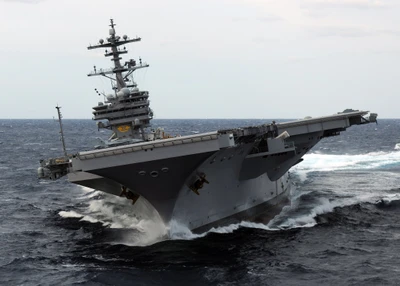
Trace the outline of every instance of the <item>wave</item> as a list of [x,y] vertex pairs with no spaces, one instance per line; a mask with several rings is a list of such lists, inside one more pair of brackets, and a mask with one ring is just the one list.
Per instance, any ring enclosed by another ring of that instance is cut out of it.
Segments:
[[[245,221],[238,223],[212,229],[206,232],[199,234],[192,233],[187,226],[183,225],[176,221],[172,221],[165,226],[158,214],[150,204],[141,197],[133,206],[129,200],[87,188],[82,188],[83,195],[79,198],[86,203],[85,207],[77,211],[60,212],[60,216],[78,218],[83,221],[102,224],[109,229],[122,230],[123,236],[109,243],[118,243],[139,246],[149,245],[166,239],[179,240],[190,240],[203,237],[210,233],[231,233],[242,227],[260,229],[268,231],[273,231],[285,229],[313,227],[318,223],[316,219],[319,215],[333,212],[336,207],[343,207],[364,202],[375,202],[381,200],[398,200],[397,194],[390,194],[383,190],[390,187],[396,183],[391,172],[370,172],[370,170],[400,163],[400,152],[374,152],[369,154],[354,155],[307,154],[304,161],[295,167],[292,172],[305,180],[309,172],[326,172],[322,179],[331,180],[323,182],[323,188],[330,186],[329,192],[321,192],[321,185],[303,184],[300,189],[292,193],[291,205],[284,208],[282,212],[267,224],[249,222]],[[333,176],[328,172],[338,170],[365,170],[361,177],[340,175]],[[126,230],[136,230],[132,232]]]
[[389,194],[388,196],[376,201],[375,204],[378,208],[390,210],[393,209],[400,210],[400,193],[396,193],[398,194]]
[[243,227],[248,228],[253,228],[272,231],[280,229],[275,228],[271,228],[265,224],[246,221],[243,221],[239,223],[232,224],[225,226],[211,228],[211,229],[205,232],[198,234],[194,233],[185,225],[173,219],[168,226],[168,235],[169,239],[174,240],[191,240],[201,238],[211,233],[225,234],[232,233],[239,229]]
[[[64,218],[72,218],[91,223],[100,223],[113,233],[113,240],[107,242],[111,244],[122,244],[130,246],[147,246],[165,240],[191,240],[203,237],[210,233],[216,233],[223,234],[232,233],[241,227],[262,229],[265,230],[278,230],[278,228],[270,228],[268,225],[246,221],[221,227],[215,227],[206,232],[199,234],[192,233],[187,226],[174,220],[167,225],[164,224],[158,214],[154,209],[145,199],[141,198],[132,206],[131,202],[125,199],[86,188],[82,189],[84,194],[81,198],[82,200],[87,199],[87,206],[80,210],[60,211],[59,215]],[[120,231],[119,236],[114,232]]]
[[84,192],[84,194],[82,196],[78,197],[78,199],[85,200],[97,197],[102,195],[103,193],[103,192],[92,189],[85,187],[80,186]]
[[[60,216],[66,218],[78,218],[82,221],[93,223],[100,223],[105,227],[112,229],[116,232],[121,229],[120,234],[117,239],[108,242],[112,244],[116,243],[134,246],[140,246],[149,245],[165,239],[168,230],[155,210],[148,201],[141,197],[136,202],[134,205],[127,199],[104,193],[89,188],[81,187],[83,195],[79,198],[87,203],[78,210],[62,211],[58,212]],[[135,230],[134,236],[131,232],[125,230]]]
[[78,213],[74,211],[60,211],[59,214],[61,217],[66,218],[82,218],[83,216],[83,215]]
[[[321,197],[308,204],[302,204],[303,201],[309,201],[303,197],[313,196],[313,193],[305,193],[296,197],[292,202],[290,206],[285,207],[279,215],[278,215],[267,224],[244,221],[230,225],[212,228],[208,231],[198,234],[194,233],[185,225],[173,220],[167,226],[155,218],[141,219],[136,216],[129,213],[124,213],[116,206],[112,206],[111,201],[105,200],[101,200],[97,203],[91,202],[89,208],[91,215],[80,214],[74,211],[60,211],[60,216],[67,218],[79,218],[83,221],[95,223],[101,223],[112,230],[116,231],[120,230],[119,235],[114,235],[112,240],[107,242],[111,244],[121,244],[129,246],[147,246],[165,240],[192,240],[202,238],[211,233],[226,234],[234,233],[240,228],[250,228],[268,231],[279,231],[293,229],[313,227],[319,223],[318,217],[325,214],[333,213],[336,208],[343,208],[353,205],[357,205],[361,202],[357,198],[349,199],[337,200]],[[390,194],[380,198],[374,198],[370,197],[364,202],[370,202],[380,207],[398,205],[400,201],[400,194]]]
[[327,172],[341,170],[362,170],[385,169],[392,168],[397,166],[400,167],[400,152],[372,152],[367,154],[353,155],[342,155],[320,154],[314,153],[305,155],[303,161],[292,169],[293,172],[297,174],[302,181],[304,181],[308,178],[307,174],[312,171]]

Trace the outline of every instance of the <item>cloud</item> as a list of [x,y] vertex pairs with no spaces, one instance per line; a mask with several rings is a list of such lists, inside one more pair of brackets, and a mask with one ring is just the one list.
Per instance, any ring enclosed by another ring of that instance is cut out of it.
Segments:
[[394,36],[400,36],[400,30],[383,29],[382,29],[381,30],[377,30],[376,32],[382,35],[382,34]]
[[309,30],[320,37],[336,37],[349,38],[370,37],[383,36],[387,35],[392,36],[400,36],[400,30],[376,29],[368,28],[364,27],[352,26],[321,26],[317,27],[313,27]]
[[287,58],[286,63],[293,64],[303,63],[307,63],[314,60],[316,59],[313,57],[307,57],[295,56],[293,57],[294,56]]
[[11,2],[15,3],[16,2],[28,4],[35,4],[46,1],[47,0],[0,0],[0,1],[7,2]]
[[389,6],[381,0],[308,0],[301,4],[302,8],[306,8],[329,9],[333,8],[338,9],[366,9],[385,8]]
[[272,15],[265,15],[261,17],[259,17],[255,19],[251,17],[233,17],[232,20],[234,22],[247,22],[255,20],[261,22],[267,23],[281,21],[285,20],[281,17],[274,15],[270,14]]
[[259,17],[258,20],[262,22],[272,22],[281,21],[284,19],[280,17],[275,15],[266,15],[268,16]]
[[277,39],[267,38],[268,37],[257,36],[259,37],[254,37],[250,40],[253,42],[257,44],[267,44],[275,42],[277,42]]
[[324,26],[320,27],[314,27],[311,29],[317,36],[322,37],[341,37],[348,38],[361,37],[365,37],[375,35],[372,31],[365,28],[360,27],[338,26]]

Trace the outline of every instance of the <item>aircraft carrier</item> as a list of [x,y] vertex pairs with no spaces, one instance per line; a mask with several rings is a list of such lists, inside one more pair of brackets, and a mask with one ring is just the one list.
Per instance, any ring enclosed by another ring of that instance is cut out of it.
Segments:
[[[102,48],[113,63],[113,67],[109,69],[95,69],[87,76],[104,76],[112,81],[112,92],[104,96],[105,100],[93,108],[93,119],[98,121],[97,125],[99,129],[108,129],[112,134],[110,138],[92,150],[79,152],[75,154],[67,154],[63,138],[64,157],[41,160],[37,175],[43,179],[57,179],[67,174],[69,182],[127,198],[134,204],[139,198],[147,200],[156,210],[166,225],[173,219],[183,224],[193,231],[201,232],[213,227],[244,220],[251,220],[262,214],[272,217],[277,214],[288,201],[290,182],[288,172],[290,168],[302,161],[302,157],[323,138],[338,135],[350,126],[376,122],[377,114],[364,111],[347,110],[333,115],[281,123],[272,122],[264,125],[222,130],[186,136],[169,135],[161,128],[152,129],[150,122],[154,114],[149,106],[149,92],[139,89],[133,78],[133,72],[139,69],[149,67],[142,59],[122,61],[122,55],[127,53],[126,44],[140,41],[140,38],[130,38],[125,35],[121,37],[116,34],[114,21],[111,20],[108,38],[90,46],[88,50]],[[57,106],[60,122],[61,133],[63,136],[60,111]]]

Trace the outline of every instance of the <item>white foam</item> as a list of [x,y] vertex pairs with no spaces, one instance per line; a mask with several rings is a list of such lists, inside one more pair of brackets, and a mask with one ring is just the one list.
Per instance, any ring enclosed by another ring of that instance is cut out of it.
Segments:
[[34,142],[30,142],[28,143],[24,143],[25,146],[40,145],[49,145],[49,143]]
[[[62,211],[58,214],[65,218],[80,218],[80,220],[92,223],[101,223],[103,226],[117,230],[121,229],[120,235],[116,241],[111,241],[108,243],[120,243],[128,245],[142,246],[152,244],[166,238],[167,230],[158,213],[147,200],[141,197],[132,206],[132,201],[127,199],[112,195],[89,188],[80,186],[80,190],[84,193],[78,198],[87,203],[77,211]],[[125,230],[132,230],[132,232]]]
[[[68,212],[59,212],[62,217],[77,217],[90,222],[99,222],[108,227],[115,229],[129,229],[137,231],[133,233],[128,232],[122,239],[114,242],[130,245],[148,245],[164,239],[168,237],[174,240],[178,239],[189,240],[203,237],[209,233],[232,233],[241,227],[254,228],[266,230],[278,230],[292,228],[312,227],[317,223],[315,219],[318,215],[332,212],[335,207],[342,207],[361,202],[372,202],[383,198],[384,194],[371,191],[360,190],[339,185],[332,190],[334,199],[329,200],[330,195],[318,199],[307,206],[302,205],[299,209],[300,196],[313,192],[308,190],[292,193],[292,206],[284,208],[282,212],[267,224],[255,223],[245,221],[235,224],[214,228],[201,234],[193,234],[188,227],[176,221],[171,221],[168,226],[164,225],[158,214],[146,200],[140,197],[134,205],[129,200],[93,190],[89,188],[82,188],[84,195],[80,198],[88,200],[88,207],[80,214],[72,211]],[[400,162],[400,152],[376,152],[362,155],[343,155],[307,154],[304,161],[294,168],[294,172],[302,181],[306,180],[309,172],[316,171],[327,172],[337,170],[343,170],[360,169],[365,170],[382,167]],[[387,197],[389,199],[400,199],[400,195]],[[376,184],[382,186],[382,181],[376,177]],[[382,180],[387,181],[384,175]]]
[[293,170],[295,170],[295,173],[301,182],[305,182],[308,178],[308,176],[309,170],[306,170],[298,168]]
[[394,149],[396,150],[400,150],[400,143],[398,143],[396,144]]
[[106,226],[108,224],[103,222],[102,222],[93,217],[89,215],[86,215],[82,217],[81,220],[82,221],[84,221],[92,223],[97,223],[99,222]]
[[191,232],[189,228],[185,225],[173,219],[169,224],[169,235],[170,239],[175,240],[191,240],[203,237],[210,233],[214,233],[225,234],[232,233],[241,227],[252,228],[267,230],[278,230],[271,228],[267,225],[261,223],[257,223],[245,221],[239,222],[241,223],[232,224],[225,226],[211,228],[211,229],[203,233],[199,234],[195,234]]
[[293,168],[293,172],[298,172],[301,177],[306,176],[309,171],[319,171],[324,172],[337,170],[364,169],[362,170],[384,167],[391,164],[400,164],[400,152],[372,152],[372,153],[356,155],[342,155],[320,154],[313,153],[304,155],[304,160]]
[[[297,175],[297,178],[304,182],[307,178],[308,174],[312,172],[326,172],[348,170],[361,171],[367,171],[367,174],[354,175],[346,177],[346,173],[343,173],[343,181],[337,175],[332,177],[328,176],[323,176],[322,181],[317,184],[305,184],[301,187],[306,191],[298,191],[296,196],[291,196],[292,205],[284,210],[267,225],[270,227],[286,228],[303,227],[310,227],[316,224],[315,218],[319,215],[332,212],[335,207],[344,207],[360,203],[374,203],[380,200],[388,201],[400,199],[400,194],[394,195],[390,193],[393,188],[397,188],[400,180],[397,175],[391,172],[371,172],[369,174],[367,170],[383,168],[400,163],[400,152],[372,152],[367,154],[353,155],[306,154],[304,161],[293,168],[293,173]],[[315,192],[320,198],[312,202],[300,204],[302,196],[311,192]]]
[[79,186],[84,193],[89,193],[95,191],[94,189],[87,187],[79,185]]
[[387,203],[391,203],[389,202],[400,200],[400,194],[398,193],[396,194],[389,194],[381,199],[383,201]]
[[62,267],[69,268],[83,268],[83,265],[77,264],[71,264],[67,263],[65,264],[61,264]]
[[203,237],[208,233],[196,234],[192,233],[190,229],[185,225],[176,220],[172,220],[169,222],[168,229],[168,235],[170,239],[175,240],[191,240],[197,238]]
[[359,194],[355,194],[351,199],[347,196],[341,198],[329,199],[325,197],[320,198],[310,205],[303,205],[299,209],[299,199],[292,199],[292,205],[284,208],[281,213],[272,220],[267,225],[270,230],[279,229],[287,229],[307,227],[312,227],[317,224],[316,217],[320,215],[333,212],[336,207],[344,207],[354,205],[360,203],[376,203],[377,201],[392,202],[390,201],[400,200],[400,194],[376,193],[363,193]]
[[331,201],[327,198],[319,198],[314,205],[310,206],[308,210],[304,210],[304,205],[301,211],[296,211],[299,205],[298,205],[297,201],[290,207],[283,210],[280,215],[274,218],[268,225],[278,228],[290,228],[307,227],[311,227],[317,224],[315,218],[319,215],[332,212],[334,208],[340,205],[340,202]]
[[219,227],[210,229],[209,232],[220,233],[231,233],[240,228],[240,227],[253,228],[261,229],[266,230],[276,230],[271,228],[267,225],[260,223],[251,222],[247,221],[243,221],[241,222],[236,224],[232,224],[227,226]]
[[90,199],[98,196],[102,194],[102,192],[93,190],[89,191],[91,192],[88,192],[83,195],[77,198],[80,199]]
[[159,241],[166,236],[167,230],[158,213],[151,205],[148,201],[141,197],[132,206],[132,201],[125,198],[119,197],[87,188],[84,188],[85,195],[80,198],[88,200],[88,206],[83,211],[84,217],[80,220],[96,223],[101,223],[105,226],[113,229],[130,230],[136,230],[133,235],[131,232],[121,232],[125,234],[116,241],[109,243],[119,243],[138,246],[148,245]]
[[68,218],[81,218],[84,216],[74,211],[60,211],[59,214],[61,217]]

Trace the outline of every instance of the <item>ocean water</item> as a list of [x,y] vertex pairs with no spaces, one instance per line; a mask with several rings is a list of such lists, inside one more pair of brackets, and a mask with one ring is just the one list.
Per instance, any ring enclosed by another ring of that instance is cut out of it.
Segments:
[[[52,120],[0,120],[0,285],[400,285],[400,119],[382,120],[378,124],[351,127],[340,136],[323,139],[291,172],[292,185],[291,203],[267,225],[247,222],[218,228],[202,234],[193,234],[184,227],[173,222],[167,227],[160,222],[145,202],[140,201],[132,207],[129,201],[68,183],[65,179],[54,181],[39,181],[36,172],[40,159],[62,155],[58,131],[58,123]],[[162,126],[171,134],[189,134],[222,128],[260,124],[272,120],[154,120],[154,126]],[[106,138],[109,134],[97,131],[93,120],[63,120],[68,153],[88,149],[97,144],[98,137]]]

